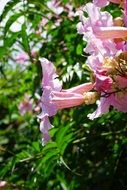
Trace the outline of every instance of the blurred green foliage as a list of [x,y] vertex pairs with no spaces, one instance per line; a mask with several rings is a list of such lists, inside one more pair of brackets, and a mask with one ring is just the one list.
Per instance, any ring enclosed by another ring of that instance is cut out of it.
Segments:
[[[63,80],[63,84],[64,88],[68,88],[89,81],[89,73],[85,65],[86,56],[82,49],[86,46],[81,36],[77,34],[76,25],[79,21],[77,17],[68,18],[68,13],[64,12],[60,15],[53,14],[46,4],[47,1],[35,0],[22,1],[12,0],[6,5],[0,18],[1,22],[0,45],[0,71],[1,75],[0,84],[0,153],[0,180],[7,181],[6,190],[43,190],[108,190],[112,189],[119,190],[127,190],[127,184],[126,178],[127,174],[127,115],[123,113],[119,113],[111,109],[109,113],[98,119],[91,121],[86,116],[96,109],[96,105],[92,106],[80,106],[76,108],[59,111],[55,117],[50,119],[55,127],[50,130],[50,134],[52,139],[44,148],[41,144],[41,134],[39,130],[39,122],[36,115],[40,114],[34,110],[22,116],[19,111],[18,106],[23,99],[25,93],[29,93],[34,102],[33,107],[35,108],[38,103],[37,94],[41,96],[41,69],[38,57],[46,57],[54,63],[61,80]],[[26,52],[29,56],[28,66],[16,60],[16,55],[22,51]],[[22,16],[25,18],[19,31],[12,31],[11,27],[16,20]],[[112,5],[105,8],[109,11],[115,16],[119,16],[120,12],[118,6]],[[73,6],[74,13],[81,5],[87,2],[81,0],[69,1]],[[41,34],[37,34],[42,18],[46,18],[48,22],[42,29]],[[33,57],[31,52],[35,47],[38,48],[36,57]],[[69,3],[65,0],[60,2],[64,6]],[[54,15],[49,19],[49,13]],[[58,20],[60,20],[60,24],[56,25]]]

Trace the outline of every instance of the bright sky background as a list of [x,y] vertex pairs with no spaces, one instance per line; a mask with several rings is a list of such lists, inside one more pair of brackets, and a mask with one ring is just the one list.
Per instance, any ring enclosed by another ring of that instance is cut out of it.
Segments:
[[6,3],[10,1],[11,0],[0,0],[0,14],[1,16],[1,12],[2,12],[4,7]]
[[[14,32],[20,31],[21,29],[21,23],[22,25],[24,21],[24,17],[20,17],[17,21],[18,21],[18,23],[16,22],[11,25],[10,29]],[[10,1],[11,0],[0,0],[0,16],[2,14],[4,7],[6,4],[6,3]],[[5,20],[5,22],[6,22],[6,21]]]

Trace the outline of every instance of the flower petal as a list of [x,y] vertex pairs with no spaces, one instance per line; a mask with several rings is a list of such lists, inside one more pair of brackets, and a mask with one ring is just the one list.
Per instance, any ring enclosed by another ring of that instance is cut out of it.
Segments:
[[109,98],[101,98],[99,103],[98,106],[97,110],[91,114],[88,114],[88,118],[92,120],[99,117],[105,113],[107,113],[109,111],[110,103]]
[[68,108],[80,105],[84,102],[84,98],[83,95],[74,93],[58,92],[52,92],[53,98],[52,97],[52,102],[56,105],[58,109],[61,109]]
[[97,28],[97,26],[94,30],[96,37],[100,38],[101,40],[112,39],[119,38],[123,39],[127,38],[127,28],[125,27],[119,27],[115,26],[113,27],[101,27]]
[[83,94],[85,92],[87,92],[93,89],[94,84],[90,82],[89,83],[85,83],[77,86],[69,89],[67,90],[62,90],[62,92],[72,93],[76,93]]
[[42,85],[44,89],[45,86],[49,86],[54,90],[60,91],[62,87],[62,86],[61,82],[57,79],[58,75],[56,74],[56,70],[52,62],[51,62],[44,58],[41,58],[40,60],[42,68],[43,74]]
[[50,136],[48,132],[49,129],[52,128],[52,125],[51,125],[48,117],[46,115],[41,122],[40,125],[40,130],[43,134],[42,143],[44,145],[50,140]]

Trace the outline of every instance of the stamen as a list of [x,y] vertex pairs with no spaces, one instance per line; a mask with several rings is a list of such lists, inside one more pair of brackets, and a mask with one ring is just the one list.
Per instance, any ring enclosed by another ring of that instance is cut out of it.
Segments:
[[83,93],[84,99],[84,103],[87,105],[94,104],[98,98],[98,96],[99,96],[97,92],[85,92]]

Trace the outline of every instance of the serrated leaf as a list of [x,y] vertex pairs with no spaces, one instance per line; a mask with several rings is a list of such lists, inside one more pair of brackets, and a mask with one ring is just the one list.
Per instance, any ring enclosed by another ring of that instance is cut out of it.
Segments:
[[5,18],[9,11],[11,11],[14,6],[20,2],[20,0],[12,0],[8,2],[6,3],[8,4],[6,4],[2,13],[0,17],[0,22]]

